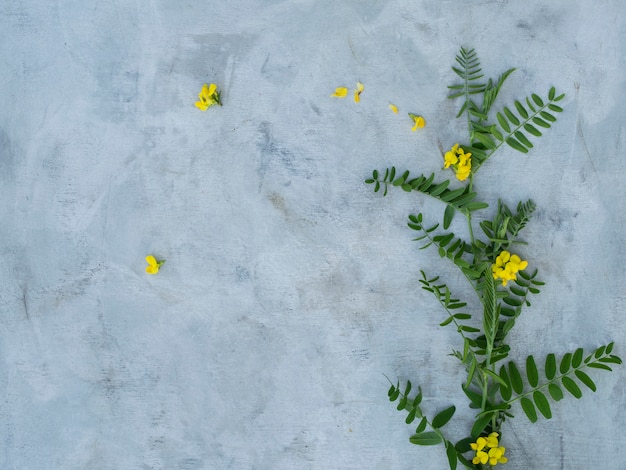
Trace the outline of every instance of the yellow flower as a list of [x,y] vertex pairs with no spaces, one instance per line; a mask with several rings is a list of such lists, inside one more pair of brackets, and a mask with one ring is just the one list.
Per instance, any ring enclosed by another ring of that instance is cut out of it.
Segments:
[[148,264],[148,266],[146,266],[146,272],[149,274],[157,274],[159,271],[160,267],[164,264],[165,260],[157,261],[157,259],[152,255],[148,255],[145,259]]
[[389,108],[396,114],[398,113],[398,108],[393,104],[389,104]]
[[507,251],[502,251],[496,258],[495,262],[492,266],[492,274],[494,279],[498,280],[498,279],[502,280],[502,285],[506,286],[509,281],[514,281],[518,278],[516,275],[518,271],[523,270],[528,266],[528,261],[522,261],[518,255],[512,255]]
[[446,152],[444,156],[444,168],[448,168],[452,165],[456,165],[458,162],[458,143],[452,147],[450,151]]
[[465,181],[469,176],[471,171],[471,167],[469,166],[464,166],[459,164],[457,167],[456,171],[456,175],[457,179],[461,181]]
[[489,459],[488,455],[486,452],[482,451],[477,451],[476,456],[473,458],[472,463],[475,464],[486,464]]
[[498,438],[499,434],[497,432],[493,432],[489,434],[489,435],[486,439],[486,445],[491,448],[498,447]]
[[425,127],[426,121],[425,123],[425,119],[421,116],[416,115],[412,113],[409,113],[409,116],[413,119],[414,123],[414,125],[411,131],[415,131],[419,128],[421,128]]
[[506,449],[503,447],[495,447],[490,449],[488,453],[489,463],[492,467],[498,464],[496,463],[501,463],[503,464],[508,462],[508,458],[504,457],[504,453]]
[[210,107],[216,104],[221,105],[220,93],[217,89],[217,85],[212,83],[211,85],[204,84],[199,94],[199,100],[195,104],[196,107],[203,111],[206,111]]
[[506,449],[503,447],[499,447],[498,439],[499,435],[497,432],[492,432],[486,437],[478,437],[475,443],[471,443],[470,446],[472,450],[476,451],[476,453],[472,460],[472,464],[481,464],[483,465],[489,463],[490,466],[494,466],[499,463],[503,464],[508,462],[508,459],[504,455]]
[[347,97],[348,89],[345,87],[340,87],[336,88],[334,93],[330,95],[332,96],[330,97],[335,97],[344,98],[346,95]]
[[464,181],[471,175],[471,153],[466,153],[457,143],[449,151],[444,154],[444,169],[452,167],[455,172],[457,179]]
[[360,82],[357,82],[356,89],[354,93],[354,100],[356,103],[360,102],[360,95],[364,89],[364,85]]
[[471,443],[470,446],[472,450],[481,451],[486,446],[487,442],[487,440],[483,437],[479,437],[476,442],[477,443]]

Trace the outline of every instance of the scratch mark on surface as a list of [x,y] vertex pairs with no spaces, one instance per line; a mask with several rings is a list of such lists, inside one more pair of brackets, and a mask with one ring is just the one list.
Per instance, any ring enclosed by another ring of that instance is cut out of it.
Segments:
[[583,145],[584,150],[586,155],[590,162],[593,171],[596,175],[597,177],[597,172],[591,155],[587,145],[586,142],[583,132],[582,126],[580,122],[581,121],[577,119],[577,132]]
[[22,289],[22,301],[26,318],[30,323],[30,317],[28,304],[27,297],[28,290],[27,286],[23,286]]

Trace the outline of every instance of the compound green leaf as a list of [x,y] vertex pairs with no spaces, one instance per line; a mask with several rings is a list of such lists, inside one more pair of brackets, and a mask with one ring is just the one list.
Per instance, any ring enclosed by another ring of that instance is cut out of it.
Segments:
[[549,128],[551,127],[549,123],[542,119],[538,117],[534,117],[533,120],[534,123],[540,126],[545,128]]
[[565,374],[569,371],[571,364],[572,353],[566,353],[563,357],[560,364],[560,369],[561,374]]
[[424,417],[423,417],[418,425],[416,429],[416,434],[420,434],[421,433],[426,429],[427,425],[427,419]]
[[406,420],[405,419],[406,424],[411,424],[414,420],[416,416],[416,414],[417,408],[413,408],[408,414]]
[[417,445],[427,446],[436,445],[442,442],[441,438],[436,432],[430,431],[428,432],[424,432],[414,435],[410,437],[410,442]]
[[548,390],[552,398],[556,401],[560,401],[564,396],[562,391],[560,387],[554,383],[550,383],[548,387]]
[[572,367],[577,368],[581,365],[583,357],[583,350],[582,348],[578,348],[574,353],[572,359]]
[[455,214],[455,210],[454,206],[448,205],[447,204],[445,211],[444,210],[443,225],[444,229],[447,229],[450,225],[452,221]]
[[534,359],[532,355],[527,357],[526,364],[526,372],[529,383],[533,388],[537,386],[539,377],[536,365]]
[[582,397],[582,393],[580,389],[576,383],[570,378],[566,376],[562,378],[562,383],[565,388],[575,397],[578,399]]
[[524,129],[531,134],[537,137],[541,137],[542,135],[542,133],[535,127],[532,124],[528,123],[524,125]]
[[596,386],[592,379],[585,373],[584,372],[580,370],[576,370],[575,373],[576,377],[589,388],[594,392],[596,391]]
[[506,139],[507,144],[516,150],[517,150],[523,153],[528,153],[528,150],[518,141],[511,137],[510,137]]
[[546,377],[548,380],[552,380],[555,376],[557,369],[555,354],[551,353],[546,357],[545,367],[545,371]]
[[500,125],[505,132],[510,132],[510,127],[508,123],[504,117],[499,111],[496,116],[497,116],[497,119]]
[[492,414],[485,414],[476,420],[471,429],[471,434],[472,438],[476,439],[480,435],[487,425],[491,422]]
[[454,414],[456,410],[454,405],[440,412],[433,418],[432,423],[433,428],[440,428],[447,424]]
[[540,107],[544,106],[544,104],[540,97],[538,95],[534,94],[531,95],[534,102]]
[[532,401],[526,397],[522,397],[520,401],[523,410],[526,415],[531,422],[534,423],[537,421],[537,414],[535,408]]
[[535,391],[533,394],[533,399],[537,408],[540,412],[546,419],[551,419],[552,415],[548,400],[547,399],[544,394],[539,391]]
[[522,104],[518,101],[515,101],[515,106],[518,112],[522,118],[526,119],[528,118],[528,114],[526,110]]
[[515,133],[515,137],[525,146],[531,148],[533,147],[533,145],[526,137],[522,132],[518,131],[516,132]]
[[448,458],[450,469],[451,470],[456,470],[458,461],[457,458],[457,453],[452,443],[448,441],[446,441],[446,453]]
[[517,126],[521,123],[520,122],[514,114],[506,107],[503,110],[505,114],[508,119],[513,125]]
[[523,391],[523,383],[522,378],[514,362],[509,362],[509,375],[512,387],[516,394],[521,394]]

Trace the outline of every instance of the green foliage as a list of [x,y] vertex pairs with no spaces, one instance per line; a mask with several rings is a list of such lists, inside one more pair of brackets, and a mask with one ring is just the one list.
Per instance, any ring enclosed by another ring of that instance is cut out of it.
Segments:
[[[531,355],[526,358],[526,375],[524,379],[513,361],[508,362],[508,370],[504,365],[500,369],[500,377],[505,385],[500,387],[500,394],[506,405],[510,405],[519,399],[523,411],[531,422],[535,422],[538,417],[536,409],[548,420],[553,416],[548,396],[555,401],[559,401],[564,397],[563,388],[578,400],[583,394],[578,382],[592,391],[596,392],[596,384],[583,369],[590,368],[612,370],[607,364],[622,364],[621,358],[611,354],[613,343],[602,346],[583,359],[583,349],[579,348],[573,353],[564,354],[557,368],[556,356],[552,353],[547,355],[545,360],[544,375],[545,379],[540,380],[539,374],[534,357]],[[525,382],[529,385],[531,389],[525,390]]]
[[[501,434],[504,421],[513,417],[511,410],[518,403],[530,422],[552,418],[552,407],[567,394],[581,399],[584,389],[596,391],[596,384],[589,374],[592,369],[610,370],[622,360],[612,353],[613,342],[586,355],[581,347],[559,359],[552,353],[539,363],[532,354],[520,365],[508,358],[511,349],[505,340],[524,308],[530,306],[529,296],[538,294],[544,283],[538,279],[536,268],[517,270],[512,280],[502,275],[502,257],[499,266],[492,267],[503,251],[515,254],[517,247],[526,243],[519,239],[522,230],[529,222],[536,208],[532,200],[519,202],[513,211],[500,199],[493,217],[481,217],[482,238],[474,237],[472,218],[476,212],[487,208],[488,204],[479,200],[473,188],[473,176],[483,164],[501,148],[528,153],[538,140],[556,121],[563,109],[557,104],[565,97],[552,86],[544,98],[533,92],[523,100],[518,100],[494,113],[497,98],[505,82],[515,69],[511,68],[494,80],[484,81],[479,59],[474,49],[461,48],[453,70],[461,81],[448,87],[451,91],[450,98],[463,98],[457,117],[467,116],[469,144],[461,145],[464,152],[471,153],[471,171],[468,184],[460,186],[447,179],[437,182],[435,174],[412,177],[408,169],[399,174],[393,166],[381,172],[375,169],[366,183],[374,186],[374,192],[386,195],[390,188],[399,188],[407,192],[430,196],[444,204],[442,223],[425,223],[423,214],[409,215],[408,227],[418,233],[414,240],[420,243],[420,249],[432,248],[458,268],[480,302],[480,309],[472,314],[466,302],[457,297],[439,276],[429,277],[421,270],[420,286],[435,297],[446,313],[439,325],[454,327],[462,342],[462,348],[451,352],[465,367],[468,376],[461,387],[476,415],[469,436],[453,445],[441,431],[455,415],[456,407],[452,405],[437,411],[430,420],[421,409],[422,395],[421,387],[413,397],[411,381],[401,391],[399,382],[389,388],[388,396],[398,410],[406,412],[405,423],[417,426],[409,442],[418,445],[444,445],[450,468],[455,470],[459,464],[471,469],[479,469],[464,454],[471,451],[470,444],[480,437],[495,431]],[[448,230],[457,211],[467,220],[467,237],[459,236]]]
[[374,191],[378,192],[383,188],[383,195],[387,195],[389,187],[399,187],[407,192],[415,191],[428,195],[465,214],[488,207],[486,203],[475,201],[476,193],[471,191],[469,187],[464,187],[453,189],[449,189],[450,181],[446,180],[438,183],[434,182],[435,177],[434,173],[429,176],[421,175],[415,178],[410,178],[410,173],[407,169],[402,175],[397,176],[395,167],[386,168],[382,179],[378,170],[374,170],[372,174],[372,178],[366,180],[366,184],[374,184]]

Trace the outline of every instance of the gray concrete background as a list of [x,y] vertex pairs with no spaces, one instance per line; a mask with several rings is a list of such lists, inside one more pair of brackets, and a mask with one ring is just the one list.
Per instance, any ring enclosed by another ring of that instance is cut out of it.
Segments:
[[[455,332],[437,327],[444,315],[432,298],[418,288],[419,269],[441,274],[461,297],[472,293],[455,272],[432,251],[419,251],[405,223],[407,215],[423,209],[431,221],[439,221],[441,206],[417,195],[395,192],[383,199],[362,183],[374,169],[394,164],[420,173],[440,170],[439,141],[446,148],[465,136],[464,122],[452,119],[459,105],[446,99],[455,54],[461,45],[477,48],[486,74],[495,77],[510,67],[518,67],[501,94],[500,106],[553,85],[567,94],[561,119],[528,156],[506,149],[482,168],[475,185],[487,201],[534,199],[540,208],[524,234],[529,244],[519,250],[547,283],[510,336],[513,358],[593,348],[615,339],[617,354],[626,355],[625,298],[625,104],[624,87],[626,3],[619,1],[418,1],[254,0],[206,2],[162,0],[45,2],[6,0],[0,4],[0,247],[2,251],[0,305],[0,469],[445,469],[443,447],[419,448],[408,443],[412,429],[386,400],[388,383],[383,374],[422,385],[428,413],[456,403],[459,418],[446,427],[452,440],[468,434],[471,414],[459,387],[465,375],[448,352],[460,346]],[[569,397],[553,407],[554,419],[531,425],[520,412],[504,429],[509,469],[626,469],[626,377],[623,366],[614,373],[591,372],[599,388],[579,401]],[[204,82],[216,82],[223,91],[224,107],[202,113],[193,105]],[[353,87],[358,79],[365,85],[361,103],[328,97],[337,85]],[[168,260],[157,277],[144,273],[144,257],[151,253]],[[427,128],[412,134],[407,111],[425,115]],[[386,107],[391,101],[401,109],[397,117]]]

